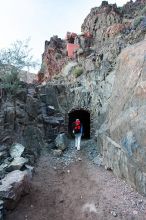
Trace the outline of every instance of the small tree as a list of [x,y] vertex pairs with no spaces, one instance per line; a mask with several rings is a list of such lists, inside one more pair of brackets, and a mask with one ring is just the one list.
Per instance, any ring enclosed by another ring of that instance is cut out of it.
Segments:
[[34,61],[32,56],[31,54],[31,50],[29,47],[29,39],[22,41],[18,40],[12,44],[11,44],[10,48],[8,48],[0,50],[0,82],[1,80],[0,86],[0,90],[5,89],[7,93],[14,95],[15,95],[16,92],[19,87],[20,89],[20,81],[18,77],[19,72],[23,70],[25,70],[29,71],[30,68],[35,68],[37,64],[38,65],[36,61]]
[[32,49],[29,48],[29,39],[23,41],[18,40],[15,42],[11,44],[10,48],[8,48],[0,50],[0,64],[13,66],[19,70],[23,70],[24,68],[28,70],[29,72],[29,68],[33,68],[37,65],[36,61],[33,61],[33,56],[32,58],[31,51]]

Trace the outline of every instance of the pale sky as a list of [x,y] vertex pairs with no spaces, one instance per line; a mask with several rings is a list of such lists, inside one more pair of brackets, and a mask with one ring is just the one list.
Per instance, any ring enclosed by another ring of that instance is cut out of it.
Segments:
[[[57,35],[63,39],[68,31],[80,33],[81,25],[83,23],[84,19],[89,13],[91,8],[99,6],[103,0],[0,0],[0,27],[1,31],[0,36],[0,48],[8,47],[10,44],[16,40],[24,40],[30,37],[31,39],[30,45],[33,50],[33,54],[34,58],[41,60],[41,55],[44,50],[44,44],[45,40],[49,40],[50,36]],[[115,3],[119,6],[121,6],[127,2],[127,0],[109,0],[108,3]]]

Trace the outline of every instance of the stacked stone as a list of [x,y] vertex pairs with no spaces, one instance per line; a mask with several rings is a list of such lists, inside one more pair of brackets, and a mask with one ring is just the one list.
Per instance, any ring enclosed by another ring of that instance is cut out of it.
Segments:
[[29,193],[30,187],[31,178],[32,178],[33,167],[27,165],[28,161],[28,159],[21,156],[24,152],[25,148],[23,145],[19,144],[15,144],[10,147],[6,148],[5,149],[2,145],[0,148],[0,153],[1,157],[0,164],[0,193],[0,220],[3,220],[4,215],[6,210],[13,209],[15,208],[18,202],[22,195]]

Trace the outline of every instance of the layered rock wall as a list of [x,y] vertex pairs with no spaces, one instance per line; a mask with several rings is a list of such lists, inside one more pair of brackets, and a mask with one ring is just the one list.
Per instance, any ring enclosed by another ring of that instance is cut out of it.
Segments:
[[57,136],[58,132],[60,132],[64,123],[64,119],[59,112],[56,101],[55,94],[55,90],[52,86],[45,88],[40,89],[40,88],[33,85],[28,85],[30,86],[25,85],[24,87],[17,91],[16,96],[12,97],[6,95],[1,99],[0,106],[0,145],[10,145],[15,142],[21,143],[26,146],[25,153],[32,163],[36,160],[42,148],[53,139]]
[[145,130],[146,94],[145,86],[146,72],[145,70],[146,62],[145,58],[146,54],[146,40],[145,40],[137,44],[132,47],[126,48],[121,54],[118,59],[114,86],[113,87],[112,95],[109,102],[109,112],[107,118],[106,131],[102,131],[103,137],[103,150],[104,158],[106,166],[111,168],[118,176],[126,178],[131,185],[132,185],[145,195],[146,195],[145,175],[146,161],[146,143]]

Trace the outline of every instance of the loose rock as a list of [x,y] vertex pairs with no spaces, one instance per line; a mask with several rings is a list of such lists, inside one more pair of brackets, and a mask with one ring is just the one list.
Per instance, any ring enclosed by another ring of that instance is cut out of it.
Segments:
[[117,217],[118,216],[116,212],[115,211],[111,211],[111,214],[115,217]]
[[28,159],[21,157],[18,157],[14,158],[14,159],[9,165],[6,169],[7,171],[20,170],[24,164],[26,164],[28,161]]
[[65,134],[66,133],[61,133],[63,134],[59,134],[55,140],[55,144],[57,148],[61,150],[65,150],[68,146],[68,140]]
[[24,151],[25,147],[23,145],[19,144],[16,144],[12,146],[10,150],[10,154],[12,158],[21,157],[21,156]]
[[29,177],[27,172],[25,171],[16,170],[7,174],[3,180],[2,178],[2,183],[0,186],[0,197],[4,199],[8,199],[6,201],[6,207],[7,209],[11,209],[15,208],[17,203],[22,195],[23,195],[29,192],[30,188],[30,177]]
[[62,150],[58,149],[59,150],[54,150],[53,153],[54,156],[61,156],[62,154]]

